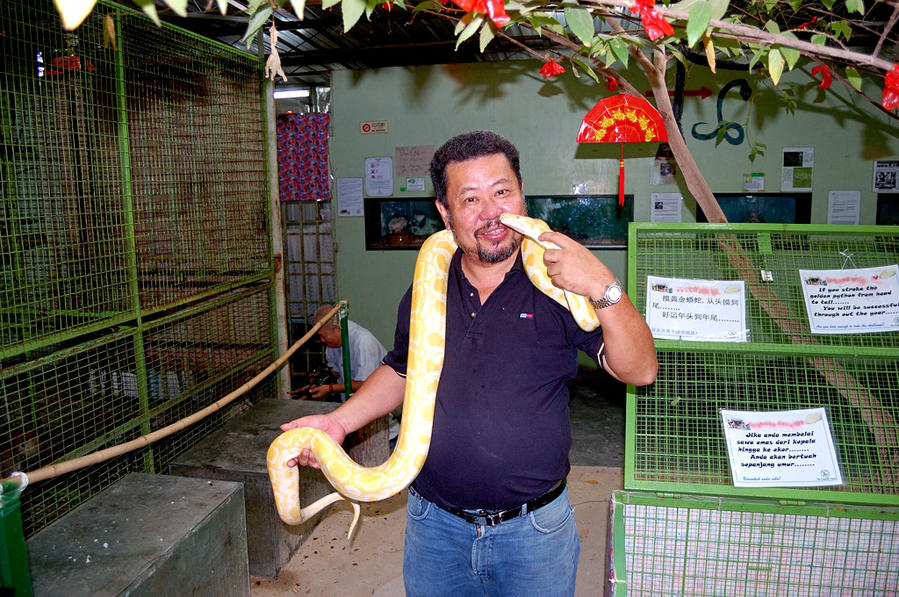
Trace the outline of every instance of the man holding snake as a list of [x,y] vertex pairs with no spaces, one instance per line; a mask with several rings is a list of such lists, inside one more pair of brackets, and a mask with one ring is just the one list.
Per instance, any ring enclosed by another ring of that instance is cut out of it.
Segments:
[[[580,544],[564,480],[570,469],[568,454],[571,444],[567,384],[577,373],[577,350],[583,350],[616,379],[636,385],[652,384],[658,368],[651,332],[609,268],[581,244],[558,232],[545,232],[539,239],[559,246],[543,253],[547,272],[555,286],[589,298],[602,326],[591,333],[580,330],[567,310],[538,290],[526,276],[520,255],[521,235],[500,223],[501,213],[526,214],[518,150],[503,137],[484,130],[450,138],[434,155],[430,168],[439,212],[459,247],[451,262],[447,286],[445,358],[438,388],[430,450],[423,468],[409,489],[404,557],[404,583],[408,596],[573,595]],[[349,434],[403,403],[411,304],[411,287],[399,304],[394,348],[353,397],[331,413],[301,418],[281,426],[283,430],[304,427],[320,428],[340,443]],[[318,467],[310,451],[305,449],[292,463]]]

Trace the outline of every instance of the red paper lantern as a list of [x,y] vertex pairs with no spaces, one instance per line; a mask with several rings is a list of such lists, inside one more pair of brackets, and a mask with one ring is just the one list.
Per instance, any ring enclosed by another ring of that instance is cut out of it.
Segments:
[[623,143],[654,142],[668,142],[667,134],[662,117],[646,99],[626,94],[619,94],[601,100],[589,111],[582,121],[577,137],[577,143],[621,143],[621,156],[619,164],[619,205],[624,205],[624,170]]

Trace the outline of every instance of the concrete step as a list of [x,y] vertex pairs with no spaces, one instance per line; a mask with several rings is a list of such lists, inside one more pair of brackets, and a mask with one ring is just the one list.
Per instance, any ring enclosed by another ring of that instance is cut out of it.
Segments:
[[[267,399],[261,401],[173,461],[170,466],[171,474],[217,480],[227,480],[243,483],[245,491],[249,566],[251,575],[267,578],[276,578],[284,566],[320,520],[322,513],[301,525],[291,526],[284,524],[277,515],[266,465],[266,454],[269,446],[281,432],[279,425],[302,416],[329,412],[340,405],[334,402]],[[389,455],[386,417],[382,417],[347,438],[344,445],[351,457],[365,466],[373,466],[386,460]],[[301,504],[308,504],[334,491],[320,470],[303,467],[300,472],[298,493]]]
[[132,473],[34,535],[27,542],[34,597],[84,596],[95,597],[107,596],[154,597],[181,595],[217,597],[250,595],[243,488],[240,484],[164,475]]

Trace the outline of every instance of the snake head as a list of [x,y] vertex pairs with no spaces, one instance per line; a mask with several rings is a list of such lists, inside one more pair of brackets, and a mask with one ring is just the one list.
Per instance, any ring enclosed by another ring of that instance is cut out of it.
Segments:
[[504,213],[500,215],[500,220],[502,224],[514,230],[536,242],[545,248],[559,248],[553,243],[544,242],[538,240],[539,236],[544,232],[552,230],[543,220],[522,215],[510,213]]

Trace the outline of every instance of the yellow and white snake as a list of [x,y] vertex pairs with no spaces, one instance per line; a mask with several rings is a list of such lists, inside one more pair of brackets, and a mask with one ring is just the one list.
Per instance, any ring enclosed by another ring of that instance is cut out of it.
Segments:
[[[450,263],[457,246],[450,231],[444,230],[431,235],[420,249],[414,272],[406,381],[401,425],[395,450],[384,464],[373,467],[364,467],[351,460],[342,447],[323,431],[307,427],[293,429],[280,434],[267,450],[267,466],[280,519],[290,525],[301,524],[335,501],[348,499],[354,508],[354,517],[347,535],[351,538],[359,518],[359,503],[383,500],[402,491],[415,479],[423,465],[429,450],[437,388],[443,364],[447,281]],[[600,324],[595,311],[584,296],[561,290],[552,284],[543,262],[544,249],[558,247],[551,243],[542,243],[536,239],[550,228],[541,220],[505,213],[500,218],[503,224],[524,235],[521,251],[527,276],[537,288],[569,310],[579,326],[588,331],[596,329]],[[305,448],[311,449],[325,476],[337,491],[301,509],[298,497],[299,472],[297,467],[289,467],[286,463]]]

